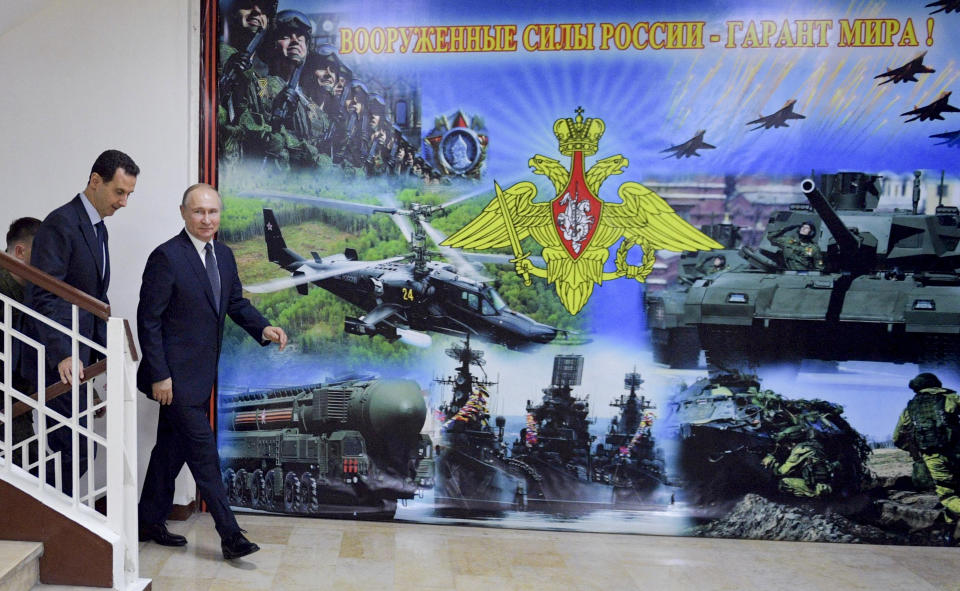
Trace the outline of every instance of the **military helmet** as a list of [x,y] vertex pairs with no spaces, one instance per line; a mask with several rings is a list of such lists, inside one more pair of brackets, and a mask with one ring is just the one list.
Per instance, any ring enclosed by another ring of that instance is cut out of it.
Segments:
[[919,374],[908,383],[909,388],[915,392],[919,392],[924,389],[938,387],[942,387],[942,383],[936,375],[928,372],[924,372]]
[[275,25],[278,34],[289,32],[297,32],[311,39],[313,36],[314,25],[311,19],[306,15],[300,11],[287,9],[276,14]]

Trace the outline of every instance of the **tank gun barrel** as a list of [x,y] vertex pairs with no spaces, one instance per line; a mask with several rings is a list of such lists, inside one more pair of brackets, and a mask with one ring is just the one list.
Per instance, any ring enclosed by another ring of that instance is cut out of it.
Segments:
[[808,178],[801,181],[801,189],[813,208],[819,215],[826,225],[837,244],[842,259],[848,260],[855,256],[860,248],[860,238],[847,228],[837,213],[817,187],[813,180]]

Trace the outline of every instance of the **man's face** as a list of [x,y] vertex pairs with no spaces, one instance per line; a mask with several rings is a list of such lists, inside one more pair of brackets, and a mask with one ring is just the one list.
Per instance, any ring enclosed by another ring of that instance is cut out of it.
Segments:
[[337,79],[335,84],[333,88],[333,92],[334,96],[340,97],[342,94],[345,87],[346,82],[346,78],[340,75]]
[[359,116],[362,112],[363,108],[363,103],[357,98],[353,97],[347,100],[346,107],[347,112],[352,112]]
[[799,228],[798,232],[801,237],[808,237],[812,236],[813,229],[811,225],[804,223]]
[[126,173],[125,169],[117,168],[111,180],[107,182],[96,172],[92,173],[89,180],[87,194],[92,204],[102,218],[110,217],[118,210],[126,206],[128,198],[135,189],[137,177]]
[[185,204],[180,207],[181,215],[184,220],[186,229],[189,233],[203,242],[207,242],[213,239],[220,225],[221,203],[218,193],[213,189],[205,187],[200,187],[191,192]]
[[336,73],[331,65],[327,67],[315,70],[315,77],[316,75],[318,85],[324,90],[333,94],[337,79]]
[[268,24],[269,20],[266,14],[257,2],[251,2],[247,7],[239,9],[240,21],[244,29],[255,31],[266,28]]
[[305,59],[307,50],[306,37],[300,33],[291,31],[283,34],[277,39],[277,44],[281,54],[287,58],[297,62],[301,62]]

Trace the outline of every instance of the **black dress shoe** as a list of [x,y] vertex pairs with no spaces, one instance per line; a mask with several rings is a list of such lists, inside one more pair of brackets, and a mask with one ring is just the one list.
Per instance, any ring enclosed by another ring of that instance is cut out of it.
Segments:
[[150,524],[148,525],[142,525],[139,529],[139,541],[153,541],[158,544],[166,546],[183,546],[187,544],[186,537],[172,533],[166,528],[165,524]]
[[257,544],[251,542],[244,536],[242,532],[238,532],[223,539],[221,543],[222,552],[225,559],[234,559],[249,555],[261,549]]

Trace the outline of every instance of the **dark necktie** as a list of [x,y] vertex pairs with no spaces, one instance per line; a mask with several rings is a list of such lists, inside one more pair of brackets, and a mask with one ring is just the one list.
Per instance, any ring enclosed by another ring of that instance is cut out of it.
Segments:
[[205,246],[205,263],[207,275],[213,292],[215,307],[219,312],[221,284],[216,260],[213,251],[213,245],[209,241]]
[[101,270],[101,277],[105,285],[108,283],[110,275],[109,256],[109,251],[107,246],[108,240],[107,230],[104,221],[102,220],[95,224],[95,228],[98,239],[98,242],[103,263]]

